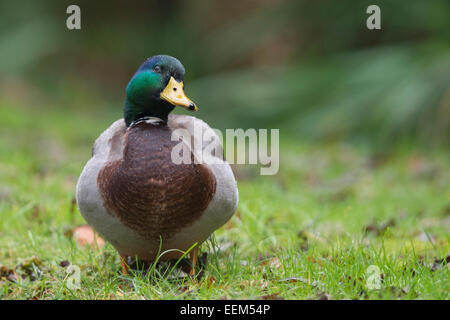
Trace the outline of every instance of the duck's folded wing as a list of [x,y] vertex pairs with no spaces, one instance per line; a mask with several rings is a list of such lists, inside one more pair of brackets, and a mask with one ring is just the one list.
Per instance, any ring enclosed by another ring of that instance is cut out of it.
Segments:
[[122,158],[123,150],[123,139],[126,129],[124,120],[120,119],[115,122],[98,137],[95,142],[92,151],[92,158],[86,164],[78,180],[76,190],[76,195],[77,203],[81,213],[89,220],[90,217],[97,218],[107,215],[102,202],[99,192],[97,182],[98,173],[108,161],[113,161]]
[[92,151],[92,158],[98,158],[98,160],[111,161],[117,160],[121,158],[123,154],[123,142],[126,131],[126,125],[124,119],[120,119],[116,121],[97,138],[94,144]]

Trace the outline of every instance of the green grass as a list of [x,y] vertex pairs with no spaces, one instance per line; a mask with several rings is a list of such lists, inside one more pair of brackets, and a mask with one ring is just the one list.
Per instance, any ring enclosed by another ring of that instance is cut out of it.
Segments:
[[[371,149],[343,144],[319,145],[303,143],[284,137],[281,145],[280,174],[270,177],[258,175],[255,167],[236,167],[241,202],[236,215],[216,233],[213,239],[202,247],[202,252],[209,252],[203,276],[197,279],[171,277],[165,266],[157,266],[147,272],[132,274],[126,277],[121,275],[119,258],[112,246],[108,244],[102,248],[81,247],[70,237],[70,231],[76,226],[85,222],[73,204],[77,178],[89,157],[93,141],[120,113],[100,107],[97,111],[48,108],[28,108],[5,101],[0,102],[0,299],[236,299],[241,298],[272,299],[276,298],[293,299],[450,299],[449,266],[436,260],[447,258],[450,252],[450,152],[443,150],[421,151],[413,147],[398,148],[392,152],[374,153]],[[59,265],[65,260],[80,268],[81,289],[70,289],[67,269]],[[373,265],[379,268],[382,280],[379,291],[367,288],[368,267]]]

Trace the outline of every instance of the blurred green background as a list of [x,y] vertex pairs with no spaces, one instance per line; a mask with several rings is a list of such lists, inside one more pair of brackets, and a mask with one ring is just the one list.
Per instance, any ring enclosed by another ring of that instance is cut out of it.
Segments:
[[[0,299],[59,299],[188,298],[192,299],[265,297],[314,298],[319,287],[303,281],[284,281],[297,276],[324,284],[324,290],[338,299],[392,298],[449,299],[449,273],[450,231],[450,1],[446,0],[349,0],[133,1],[59,1],[1,0],[0,5]],[[168,54],[179,58],[186,68],[186,93],[201,108],[195,115],[179,108],[175,111],[203,119],[214,128],[280,128],[280,171],[275,176],[260,176],[256,166],[232,166],[239,185],[240,202],[236,215],[215,234],[221,247],[220,264],[210,264],[205,275],[217,280],[194,284],[187,290],[178,288],[178,283],[136,281],[134,290],[123,289],[118,273],[120,262],[110,244],[100,250],[78,246],[73,238],[74,227],[85,222],[76,209],[75,184],[99,134],[123,115],[126,84],[143,61],[154,54]],[[364,293],[366,269],[374,263],[382,269],[384,291]],[[84,290],[69,292],[65,286],[67,274],[62,261],[81,266]],[[66,8],[73,3],[81,7],[81,30],[66,29]],[[381,7],[381,30],[366,29],[367,7],[374,3]],[[24,269],[24,261],[35,261],[42,273],[14,282]],[[270,284],[265,289],[248,285],[256,279]],[[271,268],[275,255],[284,266]]]
[[[186,92],[201,108],[196,115],[217,128],[280,128],[282,139],[320,141],[350,141],[384,147],[406,141],[420,145],[448,145],[450,134],[450,2],[444,0],[422,1],[288,1],[277,0],[257,1],[112,1],[106,2],[80,1],[8,1],[0,2],[0,109],[21,108],[18,125],[30,125],[37,117],[60,113],[73,112],[90,125],[101,121],[94,129],[99,133],[114,120],[121,117],[125,86],[136,69],[148,57],[157,54],[168,54],[178,57],[186,67]],[[70,31],[66,27],[66,9],[71,3],[81,6],[81,30]],[[367,8],[371,3],[381,6],[382,31],[366,29]],[[2,112],[3,123],[9,126],[18,120],[8,113]]]

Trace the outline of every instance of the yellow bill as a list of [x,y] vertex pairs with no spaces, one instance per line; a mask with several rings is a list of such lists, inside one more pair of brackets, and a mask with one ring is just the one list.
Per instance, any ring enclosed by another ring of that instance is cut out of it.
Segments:
[[184,85],[182,81],[178,83],[172,76],[167,85],[160,95],[160,98],[170,103],[175,106],[179,106],[184,107],[192,111],[197,111],[198,107],[185,95],[184,90]]

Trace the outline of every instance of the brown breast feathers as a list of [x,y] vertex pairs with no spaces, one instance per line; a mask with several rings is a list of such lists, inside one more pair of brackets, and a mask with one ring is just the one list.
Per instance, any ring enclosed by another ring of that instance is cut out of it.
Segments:
[[216,181],[214,175],[206,166],[199,164],[174,164],[171,160],[171,150],[179,142],[171,140],[171,130],[165,123],[151,124],[143,122],[128,129],[124,138],[124,152],[123,159],[108,163],[100,172],[98,176],[98,184],[105,206],[110,213],[117,215],[125,225],[135,230],[146,239],[152,239],[159,242],[160,236],[164,239],[169,238],[180,229],[191,224],[200,217],[214,196],[216,188]]

